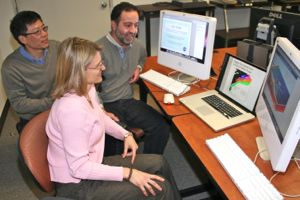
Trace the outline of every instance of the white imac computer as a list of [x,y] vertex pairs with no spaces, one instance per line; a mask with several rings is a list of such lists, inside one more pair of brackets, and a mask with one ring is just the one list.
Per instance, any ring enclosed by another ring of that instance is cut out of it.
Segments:
[[214,42],[217,18],[206,16],[179,12],[166,10],[162,10],[160,14],[159,36],[157,62],[160,64],[201,80],[205,80],[210,77],[212,56],[213,54]]
[[256,108],[256,112],[263,137],[269,156],[272,167],[274,171],[285,172],[293,155],[297,153],[299,154],[299,146],[297,147],[300,137],[300,94],[299,90],[300,86],[300,52],[287,38],[279,37],[276,40],[275,44],[269,64],[266,78],[260,94]]

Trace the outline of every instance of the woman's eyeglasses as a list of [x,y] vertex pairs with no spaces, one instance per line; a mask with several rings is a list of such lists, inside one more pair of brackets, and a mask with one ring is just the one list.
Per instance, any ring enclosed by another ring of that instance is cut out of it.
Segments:
[[98,69],[98,70],[103,68],[104,67],[103,62],[102,60],[97,67],[93,68],[87,68],[90,69]]

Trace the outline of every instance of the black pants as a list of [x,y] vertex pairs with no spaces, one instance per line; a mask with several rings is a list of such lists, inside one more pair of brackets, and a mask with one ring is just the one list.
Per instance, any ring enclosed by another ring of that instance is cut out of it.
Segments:
[[23,129],[25,126],[30,120],[25,120],[27,119],[20,118],[20,123],[19,121],[16,125],[16,128],[19,134],[20,134]]
[[[124,151],[124,142],[113,137],[107,134],[105,136],[105,143],[104,156],[106,156],[121,155]],[[117,123],[125,129],[132,133],[135,139],[136,139],[136,134],[130,130],[128,126],[124,123],[122,122],[115,122]]]
[[132,98],[130,99],[125,99],[119,100],[114,102],[104,103],[104,107],[107,112],[111,112],[117,117],[118,117],[120,121],[126,124],[130,127],[134,127],[142,129],[145,133],[144,147],[143,154],[163,154],[164,149],[169,135],[170,126],[165,120],[163,116],[150,106],[143,102]]

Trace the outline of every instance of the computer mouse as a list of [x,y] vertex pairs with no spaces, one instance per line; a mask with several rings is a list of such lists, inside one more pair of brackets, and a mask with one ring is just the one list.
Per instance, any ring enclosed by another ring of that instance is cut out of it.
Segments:
[[175,101],[174,98],[173,94],[167,93],[163,95],[165,96],[164,97],[163,102],[166,104],[174,104]]

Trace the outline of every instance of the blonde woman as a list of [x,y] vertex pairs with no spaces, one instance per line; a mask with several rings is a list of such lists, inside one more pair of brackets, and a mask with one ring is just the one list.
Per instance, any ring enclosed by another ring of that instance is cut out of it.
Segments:
[[[74,37],[66,39],[59,47],[57,62],[56,78],[55,82],[56,88],[53,93],[53,97],[56,99],[51,109],[46,128],[47,134],[49,138],[48,157],[51,179],[55,183],[57,192],[60,197],[65,197],[85,200],[96,199],[181,199],[171,171],[169,166],[165,159],[159,155],[136,155],[136,151],[138,147],[132,135],[116,123],[104,113],[97,101],[96,92],[94,84],[102,82],[102,71],[106,69],[102,62],[100,52],[102,48],[90,41]],[[120,140],[124,140],[124,151],[122,155],[103,157],[105,134],[106,133]]]

